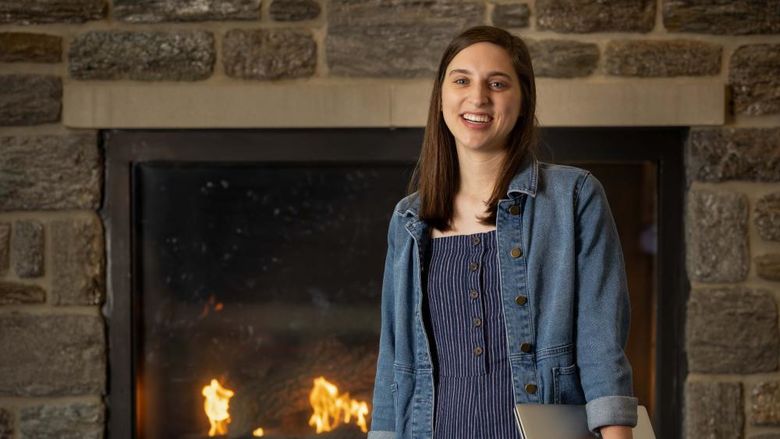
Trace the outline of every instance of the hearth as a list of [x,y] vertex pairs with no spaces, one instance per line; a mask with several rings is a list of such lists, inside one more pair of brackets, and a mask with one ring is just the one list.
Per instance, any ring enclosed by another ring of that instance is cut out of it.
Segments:
[[[110,346],[109,434],[111,438],[204,438],[209,436],[287,438],[359,438],[370,426],[371,399],[379,329],[379,298],[386,245],[386,229],[393,204],[404,195],[423,132],[419,129],[301,129],[297,130],[207,130],[107,131],[102,134],[107,163],[106,201],[102,211],[109,236],[109,295],[106,309]],[[679,377],[685,376],[677,334],[682,317],[684,283],[680,226],[658,222],[658,240],[652,227],[660,211],[681,217],[682,193],[680,130],[660,129],[550,129],[544,132],[543,158],[588,167],[604,182],[621,231],[627,253],[634,315],[629,349],[641,400],[652,409],[658,434],[677,425],[677,410],[668,409],[680,400]],[[632,211],[638,206],[646,210],[632,219],[619,219],[617,213]],[[669,316],[664,327],[655,325],[656,315]],[[650,192],[651,196],[639,201],[634,194]]]

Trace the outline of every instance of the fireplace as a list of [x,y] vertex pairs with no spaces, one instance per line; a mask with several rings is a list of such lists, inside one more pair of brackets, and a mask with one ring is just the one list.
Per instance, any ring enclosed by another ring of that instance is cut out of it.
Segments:
[[[270,130],[118,130],[103,132],[102,141],[106,156],[106,201],[102,212],[108,232],[110,294],[106,308],[109,319],[110,356],[109,435],[113,438],[196,438],[213,436],[288,438],[358,438],[370,427],[371,399],[379,329],[379,301],[387,224],[393,204],[404,195],[422,137],[422,129],[274,129]],[[682,227],[679,221],[657,222],[682,217],[682,128],[557,128],[543,130],[542,159],[589,168],[605,185],[621,235],[632,294],[632,332],[628,350],[635,374],[635,392],[652,413],[658,437],[674,437],[679,429],[680,386],[686,373],[679,342],[686,293],[682,259]],[[654,324],[663,315],[664,325]]]

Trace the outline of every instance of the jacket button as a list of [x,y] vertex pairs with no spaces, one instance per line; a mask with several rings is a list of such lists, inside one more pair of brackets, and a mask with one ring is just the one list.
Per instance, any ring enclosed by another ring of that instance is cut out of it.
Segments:
[[527,296],[522,295],[518,295],[515,299],[516,303],[521,306],[527,303]]
[[479,266],[477,263],[473,262],[469,264],[469,270],[473,272],[477,270]]
[[474,299],[478,298],[479,294],[477,290],[473,289],[472,288],[469,292],[469,297],[473,299]]
[[482,320],[480,318],[476,317],[473,319],[473,323],[475,327],[480,327],[482,324]]
[[519,215],[520,213],[520,207],[516,205],[514,205],[509,208],[509,213],[512,215]]
[[525,385],[525,389],[527,393],[531,394],[535,394],[537,390],[537,386],[535,384],[531,383]]
[[480,356],[483,352],[483,348],[478,346],[473,349],[474,356]]
[[532,348],[532,345],[528,343],[522,343],[520,347],[521,351],[525,353],[527,353],[531,352]]
[[522,254],[522,253],[521,249],[516,247],[517,248],[513,248],[510,253],[513,258],[517,258],[521,256]]

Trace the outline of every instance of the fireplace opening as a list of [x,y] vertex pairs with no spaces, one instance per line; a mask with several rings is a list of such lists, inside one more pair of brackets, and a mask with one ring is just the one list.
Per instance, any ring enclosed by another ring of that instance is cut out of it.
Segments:
[[[110,342],[109,437],[128,438],[268,437],[273,438],[359,438],[370,428],[371,400],[379,331],[379,301],[388,221],[395,202],[403,196],[419,150],[422,129],[315,129],[309,130],[211,130],[107,131],[102,134],[107,163],[106,198],[102,213],[109,233],[109,299],[106,309]],[[687,293],[682,261],[682,159],[682,130],[663,128],[545,129],[540,159],[587,168],[604,184],[621,237],[631,293],[632,325],[627,351],[633,367],[635,393],[650,412],[658,437],[679,437],[683,363],[680,332]]]

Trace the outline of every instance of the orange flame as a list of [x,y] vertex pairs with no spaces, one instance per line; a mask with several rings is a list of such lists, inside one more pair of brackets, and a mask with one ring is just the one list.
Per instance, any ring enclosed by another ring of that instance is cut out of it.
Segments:
[[356,417],[355,423],[360,427],[363,432],[367,432],[367,428],[365,416],[368,414],[368,406],[366,402],[358,401],[350,398],[348,393],[339,396],[337,386],[327,381],[324,377],[320,376],[314,380],[314,386],[309,396],[310,403],[314,411],[309,421],[309,426],[315,426],[317,433],[328,432],[333,430],[342,422],[349,423],[353,415]]
[[204,408],[211,426],[207,436],[226,435],[228,430],[227,424],[232,422],[228,411],[229,407],[229,400],[236,392],[222,387],[216,379],[212,379],[209,386],[205,386],[202,390],[202,394],[205,398],[204,404]]

